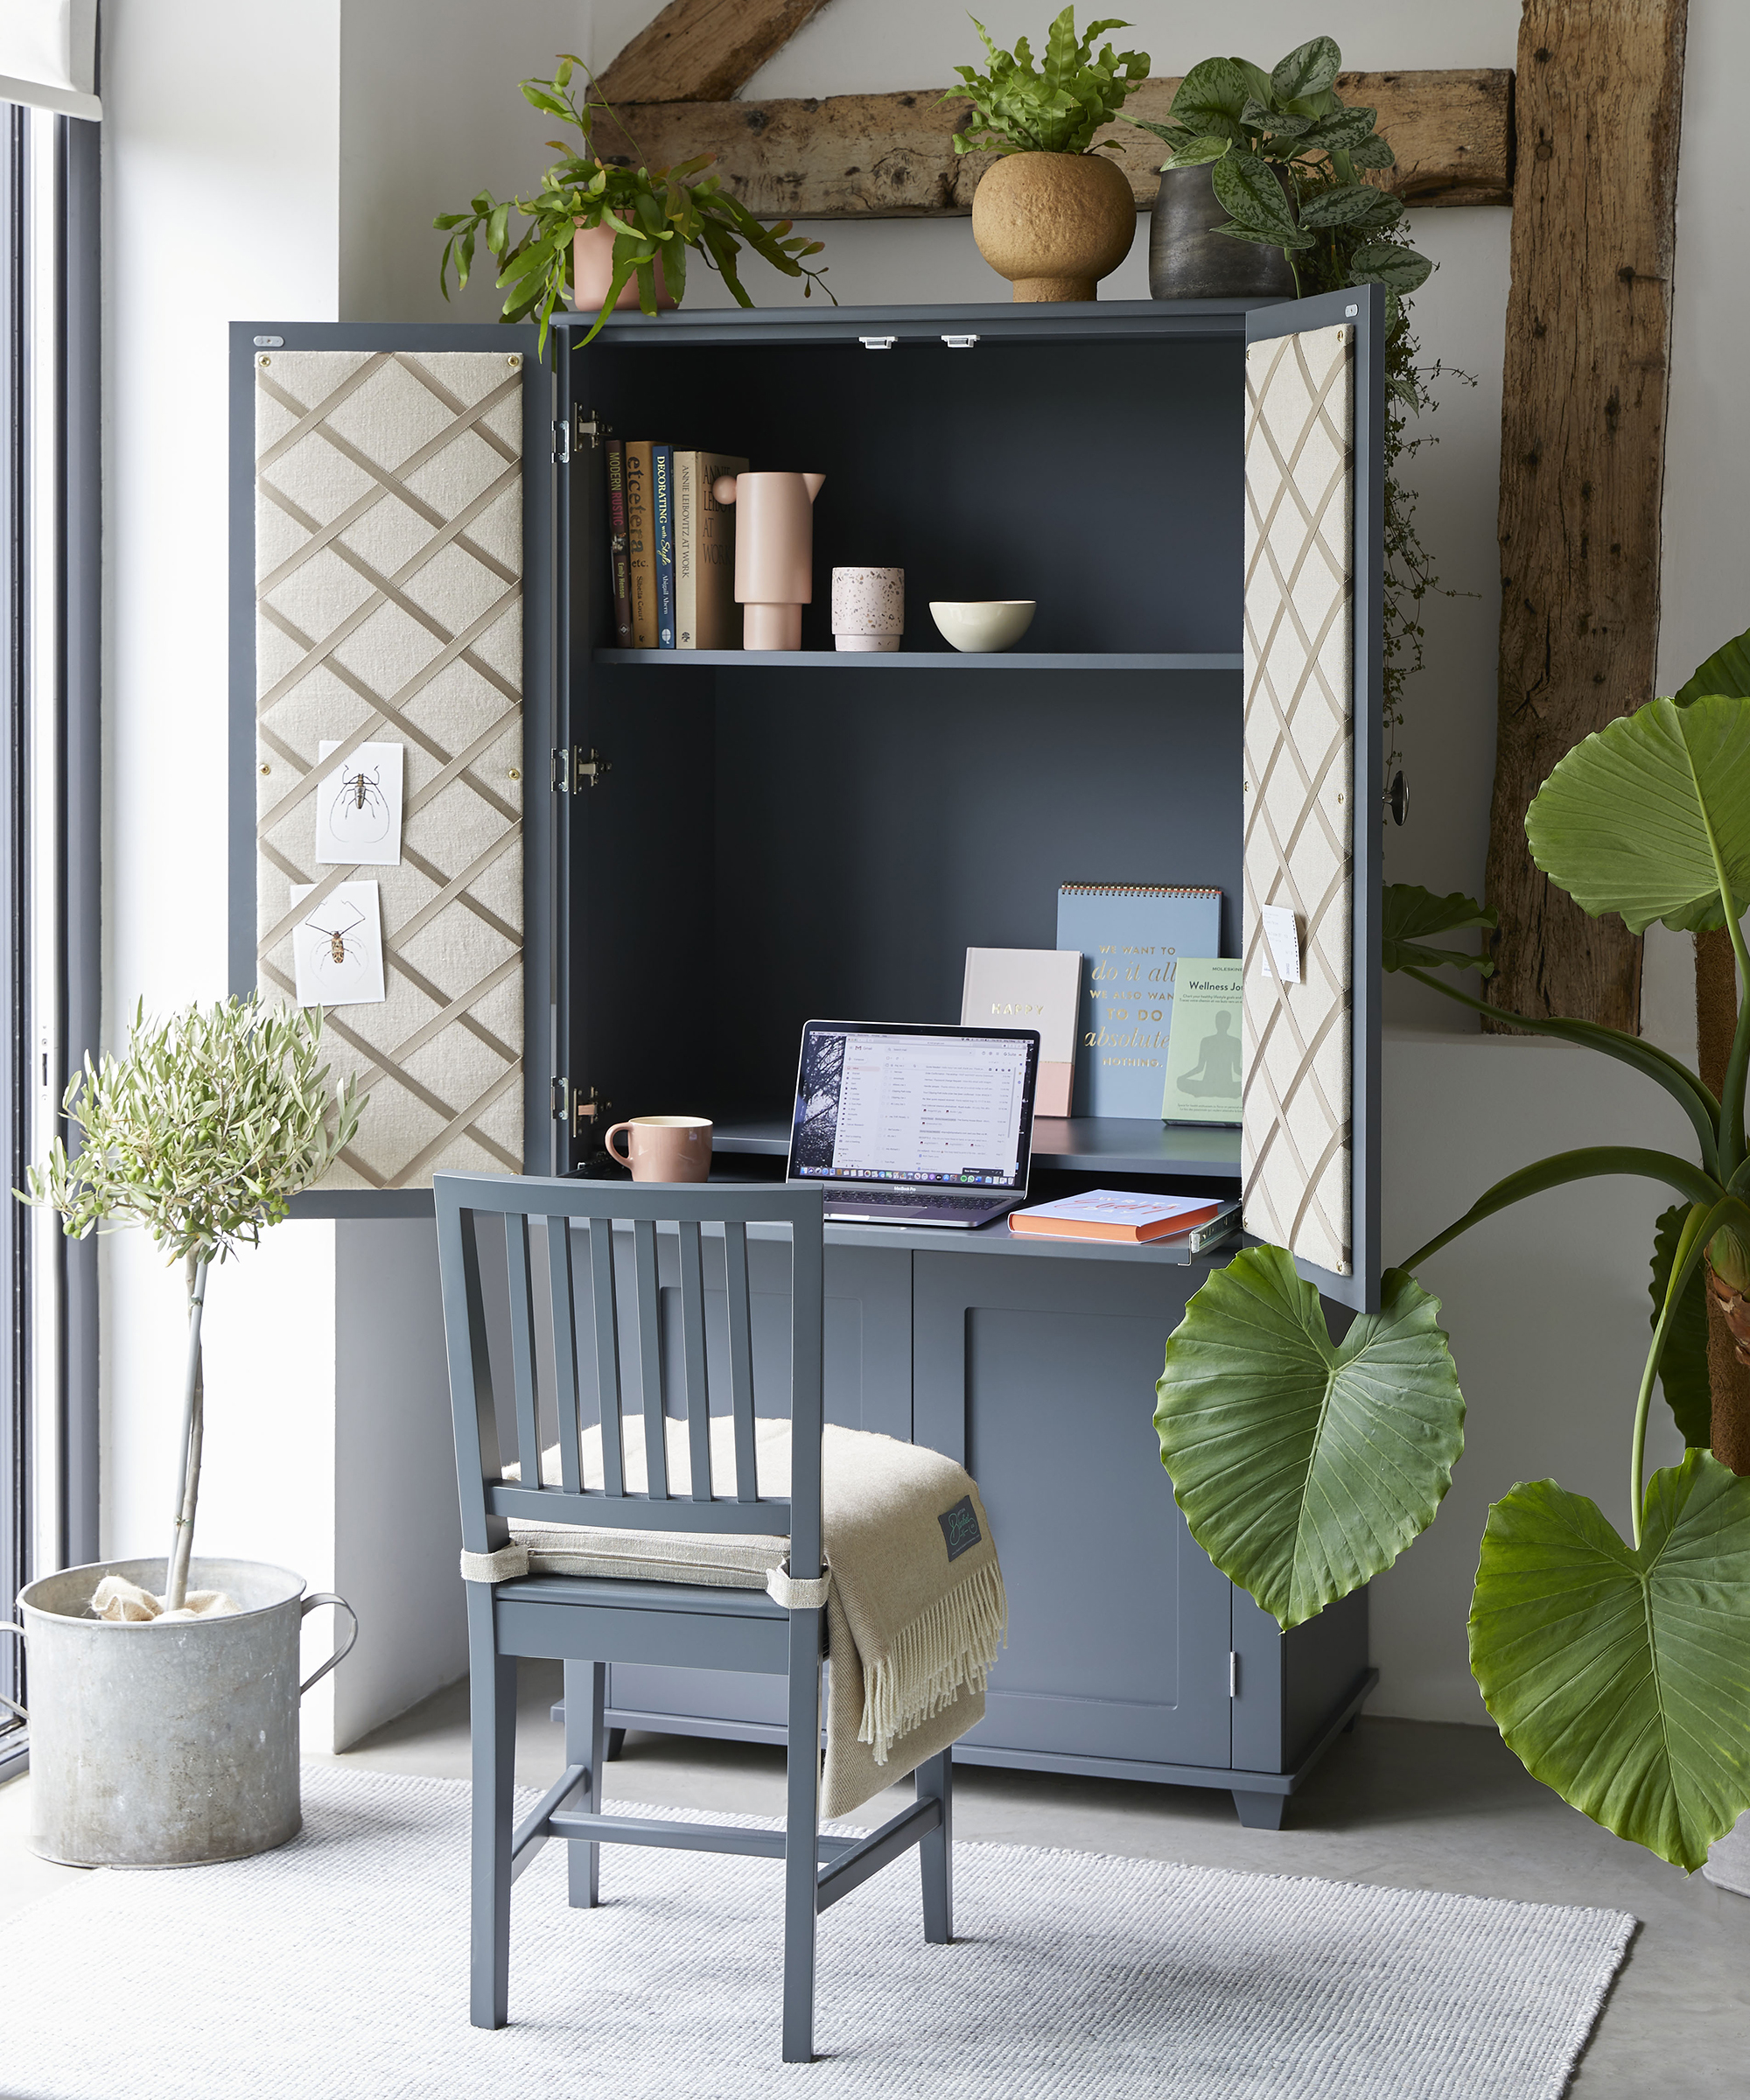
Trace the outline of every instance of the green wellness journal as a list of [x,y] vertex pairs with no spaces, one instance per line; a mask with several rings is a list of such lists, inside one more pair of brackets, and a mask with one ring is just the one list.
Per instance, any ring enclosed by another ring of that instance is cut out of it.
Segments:
[[1178,962],[1161,1115],[1166,1123],[1239,1125],[1242,1118],[1242,962],[1236,960],[1181,958]]

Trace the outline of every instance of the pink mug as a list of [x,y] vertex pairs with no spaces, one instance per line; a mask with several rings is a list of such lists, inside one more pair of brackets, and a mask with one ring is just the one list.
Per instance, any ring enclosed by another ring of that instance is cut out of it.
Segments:
[[[633,1118],[611,1126],[604,1139],[605,1149],[618,1164],[628,1167],[634,1181],[705,1182],[710,1173],[713,1124],[709,1119],[685,1116],[654,1116]],[[626,1154],[615,1150],[614,1139],[620,1131],[628,1132]]]

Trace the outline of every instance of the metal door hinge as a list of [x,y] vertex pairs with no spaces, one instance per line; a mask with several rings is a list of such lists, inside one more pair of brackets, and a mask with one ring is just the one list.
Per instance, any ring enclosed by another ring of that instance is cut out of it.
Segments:
[[1229,1686],[1228,1694],[1230,1700],[1237,1698],[1239,1690],[1239,1658],[1236,1652],[1229,1651]]
[[575,446],[580,452],[586,441],[592,451],[612,436],[612,426],[599,412],[592,409],[587,412],[579,405],[574,409],[576,428]]
[[576,793],[586,786],[592,788],[598,787],[611,769],[610,763],[592,748],[585,756],[581,746],[553,748],[550,756],[550,784],[554,793]]
[[970,349],[977,346],[981,340],[978,334],[942,334],[941,340],[944,345],[951,349]]
[[567,1077],[556,1074],[551,1081],[553,1119],[565,1125],[569,1134],[574,1138],[583,1135],[586,1127],[598,1136],[603,1127],[610,1103],[592,1086],[575,1089]]
[[858,339],[864,350],[878,351],[890,350],[897,345],[899,339],[894,336],[862,336]]
[[552,461],[556,464],[564,465],[570,463],[571,453],[569,423],[564,419],[556,419],[552,425],[553,438]]

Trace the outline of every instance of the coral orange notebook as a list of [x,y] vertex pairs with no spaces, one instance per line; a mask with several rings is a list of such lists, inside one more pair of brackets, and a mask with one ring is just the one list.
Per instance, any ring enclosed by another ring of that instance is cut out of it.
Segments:
[[1191,1230],[1214,1218],[1223,1207],[1223,1199],[1150,1195],[1104,1190],[1096,1190],[1009,1214],[1010,1232],[1060,1238],[1090,1239],[1138,1243]]

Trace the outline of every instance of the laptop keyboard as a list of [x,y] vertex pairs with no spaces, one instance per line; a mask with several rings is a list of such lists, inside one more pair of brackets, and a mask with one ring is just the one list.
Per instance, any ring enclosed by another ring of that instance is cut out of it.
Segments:
[[1004,1200],[1004,1197],[942,1196],[920,1193],[872,1193],[866,1196],[834,1196],[828,1199],[830,1207],[932,1208],[966,1210],[980,1209]]

